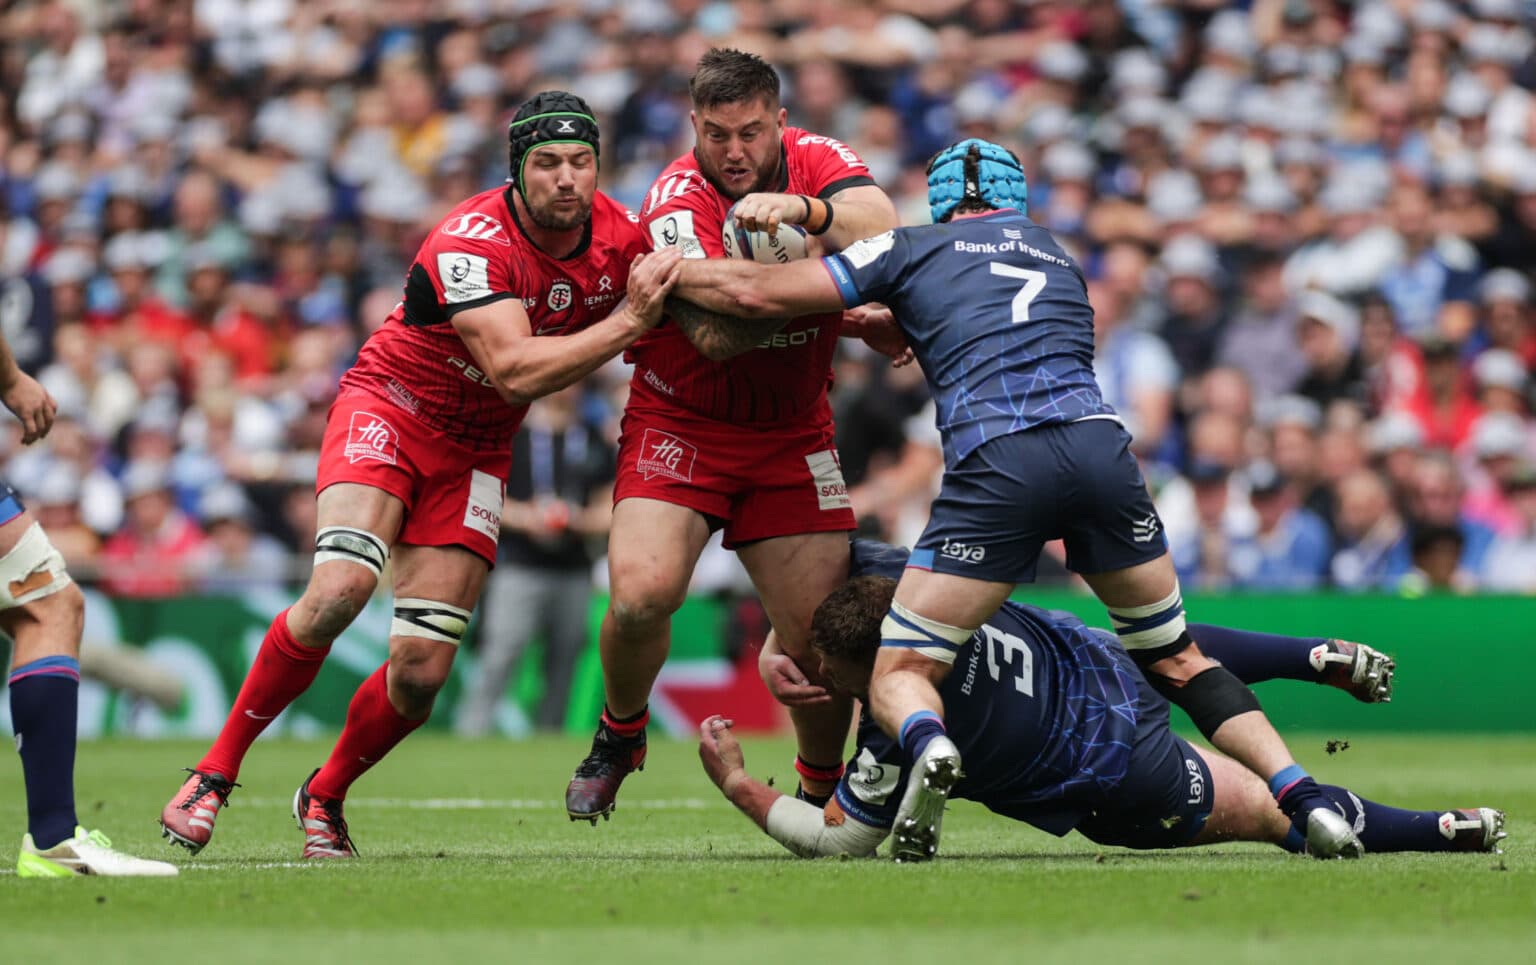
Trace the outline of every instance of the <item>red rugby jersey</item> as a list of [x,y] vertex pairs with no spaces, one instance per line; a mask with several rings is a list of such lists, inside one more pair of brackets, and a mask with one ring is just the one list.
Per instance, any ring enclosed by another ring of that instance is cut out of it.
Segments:
[[586,236],[573,255],[556,259],[537,248],[522,231],[511,210],[510,187],[500,187],[472,196],[453,210],[426,238],[408,272],[402,299],[383,326],[366,340],[353,367],[341,378],[342,390],[362,390],[393,404],[468,448],[483,450],[508,447],[528,407],[510,405],[498,395],[489,376],[480,371],[450,320],[455,313],[507,298],[520,298],[536,335],[567,335],[608,316],[625,294],[631,261],[651,247],[635,215],[603,193],[597,192]]
[[[841,312],[796,318],[758,348],[723,362],[713,362],[700,355],[676,325],[664,324],[644,335],[624,356],[635,365],[631,391],[654,403],[679,406],[696,414],[736,424],[772,425],[792,421],[813,410],[824,410],[841,320]],[[680,245],[686,258],[723,257],[722,226],[733,202],[706,178],[692,152],[676,159],[654,182],[640,215],[656,247]],[[765,190],[826,198],[847,187],[875,184],[866,165],[853,151],[836,140],[787,126],[782,135],[781,181]]]

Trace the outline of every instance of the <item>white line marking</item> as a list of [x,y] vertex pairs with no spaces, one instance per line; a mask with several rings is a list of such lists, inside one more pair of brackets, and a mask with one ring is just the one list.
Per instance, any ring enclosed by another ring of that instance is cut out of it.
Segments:
[[[563,801],[548,799],[519,799],[439,798],[425,799],[369,798],[347,798],[346,804],[355,807],[390,809],[433,810],[564,810]],[[697,798],[625,801],[627,810],[700,810],[715,806],[722,802]],[[249,807],[270,807],[291,805],[291,798],[242,798],[238,802]]]

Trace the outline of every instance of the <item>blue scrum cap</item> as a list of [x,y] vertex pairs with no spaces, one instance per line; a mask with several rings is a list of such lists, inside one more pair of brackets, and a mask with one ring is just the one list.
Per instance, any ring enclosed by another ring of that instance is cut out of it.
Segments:
[[931,213],[935,223],[947,221],[962,200],[978,200],[996,209],[1012,208],[1027,214],[1027,183],[1020,161],[1011,151],[995,143],[973,138],[952,145],[935,156],[927,170],[928,192]]

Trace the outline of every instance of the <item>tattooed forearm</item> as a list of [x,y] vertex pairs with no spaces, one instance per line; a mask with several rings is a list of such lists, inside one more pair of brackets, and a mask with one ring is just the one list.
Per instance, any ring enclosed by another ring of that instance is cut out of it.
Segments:
[[754,348],[785,325],[789,319],[750,319],[715,313],[683,299],[669,297],[666,302],[664,312],[681,330],[702,355],[714,361],[721,361],[741,354]]

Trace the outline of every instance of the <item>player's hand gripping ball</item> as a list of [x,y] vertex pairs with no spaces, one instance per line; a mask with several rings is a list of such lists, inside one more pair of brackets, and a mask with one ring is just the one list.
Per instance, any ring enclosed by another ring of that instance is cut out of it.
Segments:
[[809,253],[807,234],[799,224],[781,223],[773,236],[762,230],[750,231],[738,226],[735,217],[737,206],[733,205],[727,214],[722,227],[722,238],[726,255],[731,258],[755,260],[760,263],[769,264],[785,263],[807,257]]

